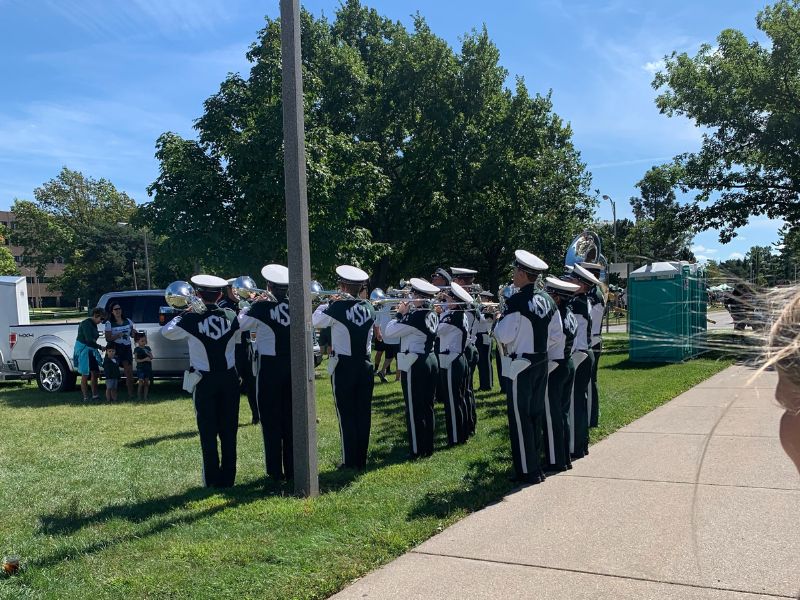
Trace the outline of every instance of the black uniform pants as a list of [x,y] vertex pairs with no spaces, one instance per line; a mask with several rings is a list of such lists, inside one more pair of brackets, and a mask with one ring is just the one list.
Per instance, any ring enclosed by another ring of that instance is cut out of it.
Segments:
[[491,349],[492,351],[492,337],[487,333],[479,333],[477,341],[478,357],[479,390],[486,391],[493,389],[493,371]]
[[463,354],[459,354],[447,368],[441,367],[441,361],[446,355],[441,355],[439,368],[437,397],[443,401],[448,443],[452,446],[467,441],[467,414],[468,408],[465,385],[465,373],[467,369],[467,363]]
[[262,429],[266,470],[267,475],[275,479],[293,479],[293,445],[291,369],[289,356],[262,356],[259,361],[257,395],[257,407]]
[[342,464],[346,467],[361,469],[366,468],[371,422],[371,407],[374,384],[374,367],[369,356],[355,357],[339,355],[337,365],[331,377],[334,401],[339,421],[342,444]]
[[[236,453],[239,407],[238,377],[235,368],[220,372],[201,372],[202,377],[195,388],[193,396],[203,461],[203,482],[206,487],[229,487],[234,484],[236,471]],[[220,443],[221,459],[218,452],[217,437]]]
[[508,381],[508,379],[504,377],[502,369],[502,355],[500,350],[498,346],[495,346],[494,352],[497,370],[497,375],[500,388],[501,392],[507,393],[506,385]]
[[546,352],[522,356],[530,361],[530,365],[517,375],[515,379],[506,378],[507,392],[507,412],[514,469],[518,479],[535,483],[541,481],[544,476],[539,457],[543,449],[543,432],[545,413],[545,400],[547,381],[547,366],[548,362]]
[[438,378],[438,363],[434,354],[421,354],[407,371],[403,372],[401,382],[406,408],[405,412],[411,458],[430,456],[433,452],[434,431],[435,426],[434,417],[434,400],[436,392]]
[[591,381],[589,391],[589,427],[597,427],[599,420],[599,399],[597,379],[598,375],[598,369],[603,346],[602,341],[592,347],[592,351],[594,359],[591,377]]
[[474,380],[474,374],[479,360],[477,348],[468,342],[463,352],[467,362],[467,371],[465,374],[468,405],[467,434],[469,437],[475,433],[477,421],[476,402],[473,386]]
[[235,364],[240,380],[240,393],[246,394],[251,411],[253,423],[257,423],[259,419],[259,412],[257,402],[257,385],[256,378],[253,374],[253,368],[250,351],[251,351],[251,343],[244,338],[245,335],[249,337],[249,333],[243,334],[243,339],[235,348]]
[[[589,434],[588,393],[594,361],[592,353],[589,349],[588,351],[576,351],[572,357],[576,364],[570,415],[571,414],[570,424],[572,437],[571,442],[571,452],[574,458],[581,458],[588,454]],[[582,353],[587,356],[578,364],[578,360]]]
[[570,455],[570,434],[569,413],[575,370],[572,358],[558,361],[558,365],[548,376],[548,395],[546,409],[545,450],[546,461],[552,469],[563,470],[571,464]]

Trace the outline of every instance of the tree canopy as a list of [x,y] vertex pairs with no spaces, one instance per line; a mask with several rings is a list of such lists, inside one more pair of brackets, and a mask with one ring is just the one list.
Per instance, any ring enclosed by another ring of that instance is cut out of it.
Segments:
[[[66,297],[94,300],[110,289],[133,288],[133,270],[135,262],[144,265],[143,241],[140,234],[131,227],[120,226],[131,220],[137,209],[134,200],[105,179],[96,180],[64,167],[57,177],[34,189],[34,200],[15,200],[12,210],[15,214],[15,227],[11,236],[11,242],[23,248],[22,263],[34,269],[40,278],[44,277],[47,265],[61,258],[65,265],[64,273],[50,282],[53,289],[61,289]],[[136,274],[145,282],[143,271]]]
[[792,226],[800,225],[800,144],[800,5],[797,0],[782,0],[758,13],[756,23],[767,39],[765,43],[749,40],[741,31],[726,29],[719,34],[716,45],[704,44],[693,58],[685,53],[674,53],[665,59],[665,68],[656,74],[653,85],[660,93],[655,101],[663,114],[686,116],[704,129],[701,149],[676,156],[672,164],[661,167],[682,191],[694,193],[694,201],[683,210],[684,222],[699,230],[719,228],[722,243],[735,236],[735,229],[746,224],[749,216],[758,215],[784,219]]
[[[457,53],[417,16],[410,30],[353,0],[342,4],[331,22],[304,11],[301,15],[309,211],[312,268],[322,280],[330,277],[334,265],[348,261],[373,272],[376,283],[422,273],[438,264],[475,267],[495,285],[505,276],[503,269],[517,247],[529,248],[549,261],[560,261],[570,239],[590,220],[595,200],[588,192],[591,179],[573,144],[571,128],[554,113],[549,95],[530,95],[522,79],[516,79],[511,90],[506,85],[508,75],[485,28],[465,35]],[[141,208],[140,219],[156,234],[165,236],[172,256],[184,258],[186,264],[231,275],[256,272],[265,262],[282,261],[286,258],[281,95],[280,22],[270,18],[247,54],[251,66],[248,77],[229,74],[217,93],[205,101],[203,114],[196,122],[197,140],[186,140],[173,133],[164,133],[156,144],[161,174],[148,190],[153,199]]]

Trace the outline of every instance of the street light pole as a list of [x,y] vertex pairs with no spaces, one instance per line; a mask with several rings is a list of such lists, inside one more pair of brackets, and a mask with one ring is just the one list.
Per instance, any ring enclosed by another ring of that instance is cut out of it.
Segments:
[[143,229],[144,237],[144,245],[146,266],[147,290],[152,289],[149,256],[148,248],[147,235],[147,229]]
[[603,195],[602,198],[610,202],[612,209],[613,234],[614,244],[614,249],[613,262],[617,264],[617,226],[615,204],[614,200],[608,195]]
[[293,445],[294,453],[294,492],[303,497],[317,496],[319,491],[317,452],[316,412],[310,292],[310,258],[307,198],[301,53],[301,41],[299,0],[280,0],[282,67],[282,91],[285,191],[289,280],[291,360]]
[[[145,258],[145,260],[147,283],[147,289],[152,289],[149,255],[148,249],[147,230],[146,228],[143,228]],[[127,222],[117,222],[117,226],[124,227],[131,225]],[[135,280],[135,273],[134,278]]]

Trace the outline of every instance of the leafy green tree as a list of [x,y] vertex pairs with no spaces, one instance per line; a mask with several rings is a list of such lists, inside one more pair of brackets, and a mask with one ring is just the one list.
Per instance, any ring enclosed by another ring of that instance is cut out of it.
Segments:
[[[658,168],[653,168],[636,184],[642,194],[629,200],[635,220],[621,219],[617,221],[616,251],[619,262],[630,262],[634,268],[656,261],[673,260],[695,260],[690,248],[694,236],[683,222],[681,216],[681,209],[674,192],[673,172]],[[612,224],[604,224],[597,227],[597,231],[603,242],[603,252],[610,259],[613,255],[614,237]]]
[[0,226],[0,276],[19,275],[19,269],[10,250],[5,246],[6,242],[9,238],[8,231],[4,226]]
[[[511,91],[504,86],[508,73],[499,65],[499,53],[484,30],[466,35],[458,54],[417,15],[410,30],[351,0],[341,5],[333,22],[301,13],[306,125],[306,144],[312,269],[323,280],[339,262],[352,262],[374,272],[373,284],[427,272],[437,263],[477,267],[496,286],[515,248],[527,247],[551,261],[560,260],[565,244],[590,218],[594,199],[588,193],[589,177],[572,142],[572,131],[553,111],[549,96],[531,96],[520,79]],[[199,257],[202,266],[232,273],[256,271],[264,262],[285,259],[280,50],[280,22],[269,19],[247,56],[252,64],[248,78],[231,74],[205,103],[204,115],[197,121],[198,140],[192,142],[167,133],[159,141],[160,176],[150,189],[153,200],[142,208],[140,217],[156,234],[166,236],[176,256]]]
[[[16,200],[12,206],[16,225],[11,237],[12,243],[23,248],[22,263],[35,269],[37,276],[44,277],[46,266],[61,257],[65,265],[64,273],[49,284],[53,289],[61,289],[66,297],[92,298],[97,290],[133,288],[132,258],[126,261],[129,252],[137,252],[136,261],[144,265],[143,241],[139,232],[119,224],[130,222],[136,210],[135,201],[104,178],[97,180],[64,167],[57,177],[34,189],[34,200]],[[118,274],[111,276],[105,265],[111,270],[118,269]]]
[[675,53],[665,59],[665,69],[655,75],[653,86],[662,93],[655,99],[660,111],[668,116],[683,115],[705,129],[701,150],[680,155],[665,169],[674,173],[677,187],[686,192],[695,191],[694,201],[683,211],[684,221],[699,230],[720,228],[720,241],[725,242],[735,236],[735,228],[745,225],[751,215],[766,215],[771,218],[783,218],[792,225],[800,224],[800,163],[798,106],[800,97],[800,5],[797,0],[782,0],[758,13],[755,23],[768,39],[766,43],[748,40],[739,30],[727,29],[719,34],[716,45],[704,44],[695,56]]

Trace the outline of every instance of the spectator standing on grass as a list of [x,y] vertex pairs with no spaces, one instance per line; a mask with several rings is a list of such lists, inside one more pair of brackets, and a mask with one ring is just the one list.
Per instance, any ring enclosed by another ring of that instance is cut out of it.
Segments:
[[91,317],[86,318],[80,323],[73,354],[73,363],[81,375],[81,387],[83,402],[88,401],[88,382],[90,381],[92,393],[92,400],[99,400],[98,387],[98,379],[102,358],[99,352],[104,348],[96,342],[99,335],[98,326],[105,316],[104,310],[98,307],[93,309]]
[[147,344],[147,336],[142,332],[136,339],[136,347],[134,350],[134,354],[136,361],[136,373],[138,382],[137,399],[146,401],[148,398],[149,388],[152,381],[152,364],[153,356],[151,348]]
[[115,347],[117,361],[124,371],[125,375],[128,394],[128,400],[132,400],[134,387],[133,378],[132,338],[135,331],[135,325],[132,320],[125,317],[120,304],[113,302],[111,310],[111,315],[105,325],[105,338],[108,344]]
[[103,368],[106,386],[106,401],[117,401],[117,394],[118,384],[121,373],[118,360],[115,355],[117,350],[114,346],[110,345],[106,347],[106,355],[103,364]]

